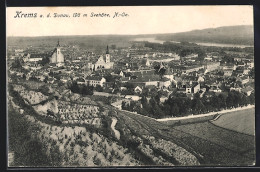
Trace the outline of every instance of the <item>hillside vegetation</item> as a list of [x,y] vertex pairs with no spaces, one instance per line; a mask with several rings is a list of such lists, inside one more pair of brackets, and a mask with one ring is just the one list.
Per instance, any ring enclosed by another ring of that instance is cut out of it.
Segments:
[[193,31],[177,33],[173,34],[165,34],[159,35],[158,34],[157,39],[167,41],[191,42],[204,42],[219,43],[234,44],[253,45],[254,43],[254,37],[253,26],[249,25],[244,25],[240,26],[230,26],[214,28],[210,28],[201,30],[193,30]]

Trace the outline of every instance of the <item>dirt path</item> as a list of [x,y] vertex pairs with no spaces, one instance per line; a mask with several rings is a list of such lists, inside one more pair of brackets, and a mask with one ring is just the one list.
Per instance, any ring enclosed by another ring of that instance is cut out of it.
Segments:
[[119,131],[115,129],[115,126],[117,122],[117,119],[116,118],[112,118],[112,120],[111,127],[114,132],[117,139],[119,140],[120,138],[120,132]]

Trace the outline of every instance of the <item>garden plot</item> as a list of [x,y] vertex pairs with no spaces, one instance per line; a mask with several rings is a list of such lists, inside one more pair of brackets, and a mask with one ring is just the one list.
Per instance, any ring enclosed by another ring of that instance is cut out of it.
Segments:
[[99,108],[98,106],[90,105],[76,104],[64,101],[59,101],[58,104],[58,113],[62,122],[65,123],[70,123],[87,124],[100,125],[101,123],[101,121],[99,113]]
[[[62,156],[61,162],[63,166],[75,166],[79,167],[102,166],[133,166],[140,165],[140,162],[134,159],[131,154],[129,154],[127,149],[123,147],[101,135],[95,132],[91,132],[86,129],[87,128],[74,126],[70,127],[67,126],[63,127],[49,125],[37,120],[33,116],[26,115],[27,119],[34,124],[36,124],[41,128],[40,132],[36,133],[36,137],[42,141],[46,145],[46,152],[49,157],[51,154],[56,153],[61,154]],[[55,152],[53,152],[53,147],[54,149]]]
[[39,103],[48,99],[48,96],[45,95],[40,92],[33,91],[29,90],[26,90],[25,87],[24,87],[20,85],[14,85],[14,90],[18,92],[22,98],[28,102],[33,105],[34,104],[39,104]]

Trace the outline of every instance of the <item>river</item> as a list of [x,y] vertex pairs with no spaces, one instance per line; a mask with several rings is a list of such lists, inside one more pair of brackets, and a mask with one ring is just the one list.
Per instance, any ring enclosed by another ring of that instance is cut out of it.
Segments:
[[[215,43],[207,43],[197,42],[193,42],[196,43],[198,45],[205,46],[209,46],[224,47],[234,47],[241,48],[250,47],[254,47],[251,45],[245,45],[235,44],[231,44]],[[145,37],[143,38],[136,38],[132,40],[135,41],[146,41],[154,43],[158,43],[163,44],[163,42],[166,42],[162,40],[158,40],[154,37]],[[181,42],[175,41],[169,41],[175,43],[179,43]]]

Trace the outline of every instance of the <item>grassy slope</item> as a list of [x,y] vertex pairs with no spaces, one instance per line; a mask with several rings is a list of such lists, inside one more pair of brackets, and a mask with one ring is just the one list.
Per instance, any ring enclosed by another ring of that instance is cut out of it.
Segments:
[[242,133],[252,135],[256,134],[255,133],[255,110],[253,107],[252,109],[248,109],[240,111],[228,113],[220,116],[217,120],[212,122],[214,124],[220,127],[221,127],[232,130]]
[[255,147],[254,137],[252,136],[242,134],[221,128],[214,125],[209,122],[191,124],[178,126],[179,127],[170,127],[161,123],[157,121],[130,113],[122,112],[118,111],[118,117],[123,118],[127,125],[133,130],[140,135],[149,133],[150,135],[167,140],[171,141],[191,152],[197,157],[202,165],[252,165],[255,160],[255,155],[254,151]]

